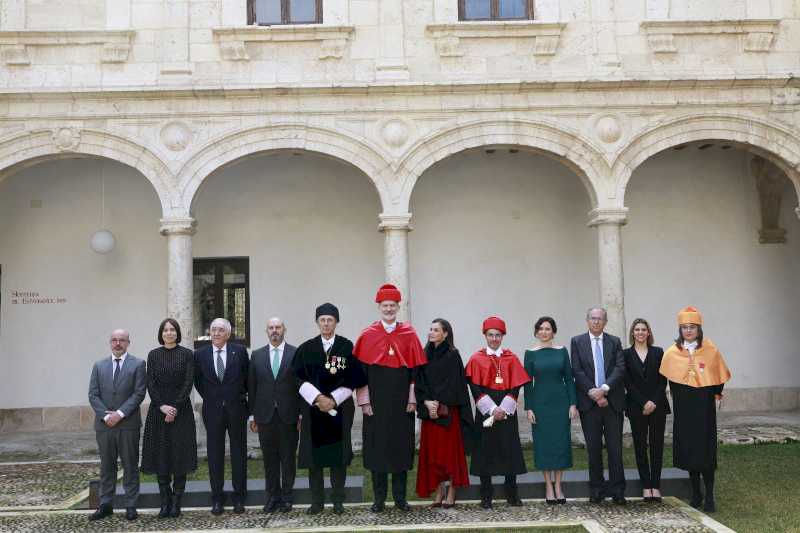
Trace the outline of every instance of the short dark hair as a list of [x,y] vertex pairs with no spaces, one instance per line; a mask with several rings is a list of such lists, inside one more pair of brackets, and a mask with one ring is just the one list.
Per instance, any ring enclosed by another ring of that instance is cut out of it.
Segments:
[[541,327],[543,323],[548,322],[553,330],[554,336],[557,332],[557,326],[555,321],[552,317],[548,316],[542,316],[535,322],[534,327],[534,334],[538,333],[538,332]]
[[642,324],[646,326],[648,331],[648,335],[646,343],[649,348],[654,344],[654,338],[651,327],[647,320],[643,318],[635,318],[632,323],[629,332],[629,341],[631,346],[635,346],[634,332],[635,325]]
[[[685,341],[681,330],[681,326],[679,324],[678,331],[678,335],[675,341],[676,346],[683,348],[683,344]],[[696,324],[698,328],[697,348],[701,348],[703,341],[703,332],[702,325]]]
[[[448,334],[444,341],[448,346],[451,350],[455,350],[454,335],[452,327],[449,321],[445,319],[441,318],[434,318],[431,323],[437,323],[441,326],[443,331]],[[428,342],[427,345],[431,345],[433,343]]]
[[177,337],[176,341],[179,345],[182,339],[182,336],[180,327],[178,323],[175,319],[171,318],[165,318],[160,324],[158,329],[157,340],[160,345],[164,345],[165,343],[163,339],[163,331],[166,325],[167,324],[171,324],[177,332]]

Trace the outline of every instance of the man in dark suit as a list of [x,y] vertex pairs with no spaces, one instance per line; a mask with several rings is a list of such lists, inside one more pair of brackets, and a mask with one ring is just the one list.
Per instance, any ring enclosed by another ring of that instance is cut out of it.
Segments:
[[231,335],[231,323],[223,318],[216,318],[210,326],[211,345],[201,348],[195,352],[195,387],[203,400],[202,415],[207,435],[207,448],[210,484],[212,495],[212,514],[218,515],[224,512],[224,496],[223,492],[224,478],[225,437],[227,431],[230,447],[233,492],[232,500],[234,513],[243,513],[246,494],[246,466],[247,380],[249,361],[246,349],[242,346],[227,342]]
[[113,514],[113,505],[117,476],[117,458],[120,458],[124,470],[123,483],[125,494],[126,518],[134,521],[137,517],[136,502],[139,491],[139,447],[141,423],[140,406],[146,394],[146,363],[127,352],[130,341],[129,332],[119,329],[112,332],[110,337],[111,357],[105,357],[94,364],[91,374],[88,395],[89,402],[96,415],[94,424],[101,462],[100,487],[100,503],[98,509],[90,516],[89,520],[98,520]]
[[296,451],[298,442],[299,386],[293,370],[293,363],[296,347],[288,344],[284,340],[286,328],[281,318],[272,318],[268,321],[266,330],[269,340],[269,344],[254,351],[249,372],[248,387],[250,395],[250,430],[258,433],[263,457],[265,475],[266,503],[263,509],[266,514],[279,510],[286,513],[292,509],[293,499],[293,489],[296,473]]
[[[620,339],[603,331],[607,323],[607,314],[604,308],[594,307],[588,310],[586,317],[589,332],[573,337],[571,341],[571,361],[575,382],[581,423],[585,438],[590,470],[590,502],[599,503],[609,494],[617,504],[625,504],[625,481],[622,457],[622,432],[625,401],[624,378],[625,370]],[[609,468],[609,480],[607,487],[604,479],[602,451],[604,438],[607,449]]]

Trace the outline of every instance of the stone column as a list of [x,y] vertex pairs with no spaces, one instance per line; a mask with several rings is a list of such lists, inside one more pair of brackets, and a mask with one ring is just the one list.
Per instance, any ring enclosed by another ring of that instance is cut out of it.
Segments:
[[401,292],[402,296],[399,314],[399,319],[403,321],[410,321],[410,296],[409,273],[408,234],[412,229],[410,223],[411,213],[397,215],[380,214],[379,230],[385,234],[384,253],[385,276],[386,282],[396,285]]
[[182,334],[182,345],[193,350],[193,269],[192,236],[195,232],[196,220],[190,217],[161,218],[161,226],[160,233],[167,237],[168,257],[168,274],[167,315],[177,320],[181,326]]
[[621,228],[627,221],[628,208],[600,208],[590,211],[588,226],[597,227],[599,251],[600,304],[608,311],[608,321],[607,332],[620,337],[624,341],[626,333],[626,327],[624,305],[624,283],[621,232]]

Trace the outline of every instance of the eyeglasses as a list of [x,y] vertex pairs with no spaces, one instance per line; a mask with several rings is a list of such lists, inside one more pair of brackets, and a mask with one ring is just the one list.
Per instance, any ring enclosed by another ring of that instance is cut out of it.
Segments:
[[698,326],[694,324],[685,324],[680,326],[680,328],[683,330],[689,330],[689,331],[698,329]]

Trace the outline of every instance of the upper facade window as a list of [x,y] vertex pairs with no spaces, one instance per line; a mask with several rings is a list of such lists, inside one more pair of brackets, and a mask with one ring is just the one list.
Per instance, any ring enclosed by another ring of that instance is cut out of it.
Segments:
[[258,25],[305,24],[322,23],[322,0],[248,0],[248,23]]
[[459,0],[459,20],[468,21],[495,20],[532,20],[534,17],[534,0]]

